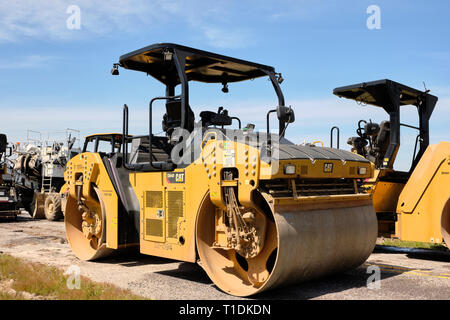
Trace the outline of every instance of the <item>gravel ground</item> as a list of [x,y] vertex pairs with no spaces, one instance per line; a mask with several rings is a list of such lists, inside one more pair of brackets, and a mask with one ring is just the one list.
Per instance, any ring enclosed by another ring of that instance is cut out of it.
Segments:
[[[138,254],[106,259],[99,262],[87,262],[78,260],[72,253],[66,239],[63,221],[53,222],[42,220],[31,220],[26,212],[23,212],[16,222],[0,222],[0,251],[35,262],[45,263],[65,270],[72,265],[80,266],[81,274],[99,282],[109,282],[145,297],[158,300],[181,299],[240,299],[223,293],[211,282],[206,274],[198,265]],[[395,299],[443,299],[450,300],[450,252],[436,255],[413,251],[403,252],[376,249],[365,264],[356,269],[345,273],[306,283],[294,285],[270,291],[252,298],[263,299]],[[368,273],[368,266],[374,266],[381,271],[380,289],[369,289],[366,282],[372,273]]]

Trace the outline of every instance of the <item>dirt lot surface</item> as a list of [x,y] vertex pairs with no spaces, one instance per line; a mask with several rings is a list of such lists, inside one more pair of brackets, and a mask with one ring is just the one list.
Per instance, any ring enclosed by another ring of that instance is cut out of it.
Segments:
[[[66,239],[63,222],[37,221],[29,219],[27,213],[23,212],[16,222],[0,222],[0,251],[18,257],[58,267],[65,270],[72,265],[79,266],[83,275],[99,282],[109,282],[145,297],[158,300],[165,299],[238,299],[222,292],[210,281],[206,274],[198,265],[137,254],[107,259],[99,262],[86,262],[78,260],[72,253]],[[450,299],[450,253],[433,254],[411,251],[402,252],[376,249],[365,264],[354,270],[327,278],[274,290],[252,298],[261,299],[429,299]],[[381,279],[379,288],[367,288],[367,282],[370,276],[374,274],[373,268],[379,268]]]

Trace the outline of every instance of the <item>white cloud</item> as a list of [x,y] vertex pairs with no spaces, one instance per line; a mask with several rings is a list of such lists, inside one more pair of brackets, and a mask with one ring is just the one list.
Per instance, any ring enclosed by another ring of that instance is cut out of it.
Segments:
[[213,47],[222,48],[238,48],[247,46],[249,43],[249,39],[251,39],[250,33],[248,30],[238,29],[229,29],[213,27],[203,27],[203,33],[206,38],[209,45]]
[[47,62],[55,59],[56,58],[51,56],[35,55],[29,55],[27,56],[15,57],[11,59],[5,59],[2,61],[0,61],[0,69],[20,69],[37,68],[45,65]]
[[[154,1],[152,6],[144,0],[118,0],[113,2],[81,0],[66,0],[62,1],[56,0],[39,1],[27,0],[12,1],[0,0],[0,40],[7,41],[16,41],[29,38],[49,39],[69,39],[78,36],[83,32],[89,34],[106,34],[115,30],[130,30],[132,25],[140,25],[157,19],[159,11],[164,16],[163,7],[160,1]],[[68,30],[66,22],[71,14],[66,12],[69,5],[76,5],[80,7],[81,13],[81,31]]]
[[[192,39],[200,36],[201,40],[214,47],[223,48],[230,48],[241,47],[247,43],[250,35],[246,30],[239,30],[226,28],[231,18],[226,15],[226,6],[215,4],[209,7],[200,1],[166,0],[118,0],[114,1],[92,0],[48,0],[44,1],[24,0],[11,1],[7,0],[0,0],[0,43],[16,42],[29,39],[52,40],[60,41],[101,36],[116,36],[123,33],[148,33],[156,26],[169,23],[185,24],[193,32]],[[69,5],[76,5],[80,7],[81,15],[81,30],[69,30],[66,23],[71,13],[66,12]]]
[[60,37],[65,27],[65,19],[67,18],[65,12],[67,6],[61,1],[51,1],[39,2],[30,0],[12,1],[2,0],[0,3],[0,30],[2,30],[0,34],[0,40],[5,41],[16,41],[20,38],[27,38],[51,36],[52,37]]

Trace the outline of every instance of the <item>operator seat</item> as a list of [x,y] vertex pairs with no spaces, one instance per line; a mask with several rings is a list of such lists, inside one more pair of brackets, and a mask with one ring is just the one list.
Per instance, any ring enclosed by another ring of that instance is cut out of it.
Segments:
[[382,121],[380,124],[380,129],[378,134],[374,140],[374,149],[375,155],[374,153],[375,158],[373,162],[375,162],[376,167],[378,167],[382,165],[384,155],[385,155],[390,143],[390,122],[388,121]]
[[[166,103],[166,112],[163,117],[162,126],[163,131],[165,131],[170,141],[170,137],[175,129],[181,127],[181,100],[171,100]],[[195,116],[190,106],[188,106],[186,114],[185,124],[188,131],[191,132],[193,131],[194,127]]]
[[384,154],[387,150],[389,146],[390,142],[390,122],[388,121],[382,121],[380,125],[380,130],[376,138],[375,143],[379,149],[379,152]]

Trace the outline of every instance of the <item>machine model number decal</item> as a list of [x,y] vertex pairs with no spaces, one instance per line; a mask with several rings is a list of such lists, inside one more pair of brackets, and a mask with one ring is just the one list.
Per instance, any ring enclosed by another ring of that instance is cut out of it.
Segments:
[[110,190],[103,190],[103,195],[106,197],[111,197],[112,195],[112,191]]
[[332,173],[333,169],[333,163],[324,163],[324,167],[323,171],[326,173]]
[[168,183],[185,183],[185,173],[183,172],[178,172],[174,173],[167,173],[166,175],[166,179]]

